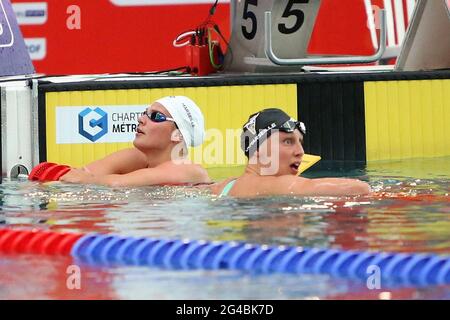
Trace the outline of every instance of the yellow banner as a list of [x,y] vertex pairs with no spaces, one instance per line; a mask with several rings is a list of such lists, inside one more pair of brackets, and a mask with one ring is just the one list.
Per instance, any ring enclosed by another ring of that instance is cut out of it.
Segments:
[[246,160],[240,146],[240,130],[250,114],[254,113],[264,108],[277,107],[282,109],[293,117],[297,118],[297,91],[296,84],[282,84],[278,85],[221,86],[213,87],[171,88],[112,90],[103,90],[52,92],[46,93],[46,127],[47,161],[79,167],[119,150],[132,146],[132,142],[97,143],[88,141],[84,143],[58,143],[58,132],[71,129],[71,134],[78,135],[78,119],[73,118],[67,119],[57,114],[57,108],[68,107],[78,108],[76,114],[81,107],[94,109],[105,107],[109,110],[115,106],[123,108],[127,106],[148,106],[154,101],[162,97],[172,95],[184,95],[195,101],[201,109],[205,118],[206,139],[203,145],[190,150],[190,159],[209,168],[213,167],[236,166],[245,164]]

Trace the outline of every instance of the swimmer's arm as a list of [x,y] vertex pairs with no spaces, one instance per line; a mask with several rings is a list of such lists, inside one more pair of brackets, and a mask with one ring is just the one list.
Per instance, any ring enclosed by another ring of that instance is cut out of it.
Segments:
[[109,186],[112,187],[134,187],[154,185],[173,184],[196,183],[209,182],[209,177],[204,172],[193,166],[168,164],[168,165],[163,164],[155,168],[150,168],[140,169],[130,173],[124,174],[115,174],[100,176],[91,176],[89,183]]
[[130,149],[121,150],[113,153],[109,155],[102,159],[93,162],[85,166],[83,169],[87,172],[93,175],[125,174],[139,169],[145,168],[147,165],[147,160],[144,154],[140,151],[134,148],[128,148]]
[[280,177],[281,179],[285,178],[287,181],[279,181],[277,184],[279,191],[282,185],[284,185],[283,189],[288,191],[287,194],[292,194],[310,196],[343,196],[362,195],[370,193],[370,188],[368,184],[360,180],[343,178],[329,178],[311,179],[295,177]]

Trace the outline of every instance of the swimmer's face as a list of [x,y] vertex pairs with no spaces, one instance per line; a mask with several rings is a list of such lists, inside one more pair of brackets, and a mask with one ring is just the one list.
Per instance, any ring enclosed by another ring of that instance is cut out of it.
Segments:
[[261,175],[268,175],[280,176],[284,175],[298,175],[298,170],[304,154],[303,143],[303,136],[298,129],[293,131],[295,132],[290,133],[274,130],[271,136],[262,144],[257,152],[259,158],[258,161],[261,166]]
[[[173,137],[174,131],[177,131],[175,123],[171,121],[155,122],[151,120],[147,115],[143,114],[138,119],[139,124],[137,129],[136,136],[133,142],[134,146],[140,150],[157,149],[165,150],[173,141]],[[157,111],[165,115],[166,117],[171,118],[170,114],[164,106],[157,102],[155,102],[147,109],[147,113],[150,114],[155,111]]]

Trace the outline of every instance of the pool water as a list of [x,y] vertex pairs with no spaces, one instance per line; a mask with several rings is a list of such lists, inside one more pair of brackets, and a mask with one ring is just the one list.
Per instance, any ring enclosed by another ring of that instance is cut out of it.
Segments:
[[[55,231],[90,233],[95,232],[161,238],[186,238],[196,240],[235,240],[261,244],[375,251],[432,253],[450,255],[450,158],[381,162],[367,166],[349,163],[320,163],[304,174],[308,177],[338,176],[359,178],[370,183],[372,189],[385,195],[374,197],[271,197],[247,199],[219,198],[194,187],[178,187],[112,188],[55,183],[43,184],[23,180],[13,181],[5,179],[0,187],[0,223],[3,227],[22,229],[36,228]],[[276,299],[450,299],[450,286],[410,287],[406,285],[381,284],[381,289],[370,290],[363,281],[335,278],[329,275],[252,274],[247,272],[223,270],[215,271],[201,270],[179,271],[145,267],[81,265],[81,289],[69,289],[67,268],[75,263],[71,258],[30,255],[0,255],[0,299]],[[228,172],[211,169],[211,176],[217,179],[238,173],[243,168],[234,168]]]

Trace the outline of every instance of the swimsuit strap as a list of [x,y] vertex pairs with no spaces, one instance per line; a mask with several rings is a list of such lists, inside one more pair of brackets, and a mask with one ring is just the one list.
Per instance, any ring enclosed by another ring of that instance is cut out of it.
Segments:
[[231,190],[235,183],[237,179],[234,179],[232,180],[226,184],[226,185],[223,189],[220,195],[221,196],[227,196],[228,194]]

